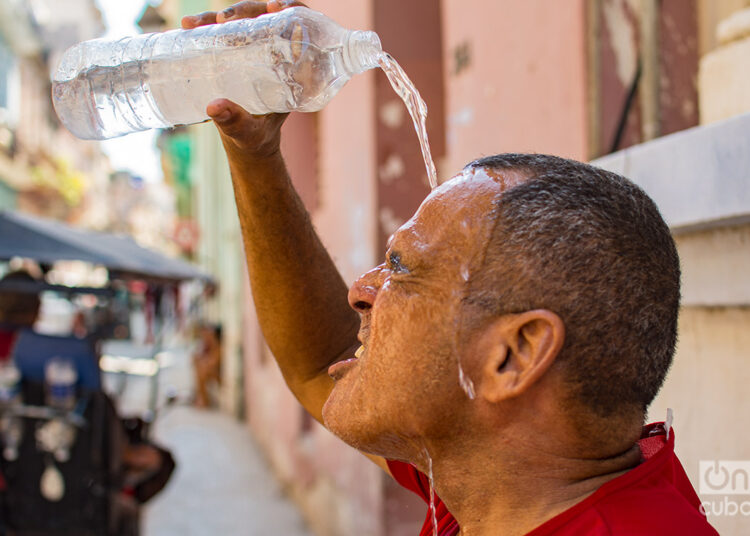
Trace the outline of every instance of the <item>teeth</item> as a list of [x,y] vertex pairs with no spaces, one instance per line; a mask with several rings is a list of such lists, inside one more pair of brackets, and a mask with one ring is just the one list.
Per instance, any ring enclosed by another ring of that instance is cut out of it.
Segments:
[[361,358],[364,352],[364,346],[360,346],[356,351],[355,354],[354,354],[357,359]]

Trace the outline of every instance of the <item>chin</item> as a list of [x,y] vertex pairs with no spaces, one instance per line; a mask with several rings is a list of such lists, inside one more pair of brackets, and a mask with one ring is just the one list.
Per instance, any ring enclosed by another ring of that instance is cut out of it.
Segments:
[[323,407],[322,412],[323,421],[326,428],[342,440],[354,448],[361,449],[365,439],[358,433],[358,429],[362,427],[361,418],[357,416],[357,411],[341,400],[336,399],[335,388],[331,394]]
[[351,405],[336,399],[334,390],[324,406],[322,413],[324,423],[327,429],[350,446],[362,452],[386,458],[403,460],[408,459],[413,452],[409,441],[385,419],[372,410],[368,411],[359,411]]

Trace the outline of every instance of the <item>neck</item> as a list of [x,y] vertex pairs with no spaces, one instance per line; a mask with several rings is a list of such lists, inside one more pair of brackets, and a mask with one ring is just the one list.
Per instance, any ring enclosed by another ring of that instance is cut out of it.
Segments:
[[434,445],[431,452],[435,490],[462,527],[462,536],[479,536],[501,534],[508,536],[523,535],[583,500],[605,483],[623,474],[640,462],[640,450],[634,441],[610,453],[602,453],[602,457],[576,457],[574,448],[561,442],[554,434],[539,434],[519,429],[506,431],[501,437],[490,439],[483,437],[478,440],[453,441],[450,445]]

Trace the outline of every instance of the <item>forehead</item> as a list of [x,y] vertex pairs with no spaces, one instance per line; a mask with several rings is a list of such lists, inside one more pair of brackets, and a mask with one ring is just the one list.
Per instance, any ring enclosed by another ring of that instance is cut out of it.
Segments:
[[391,238],[391,243],[409,241],[425,247],[444,243],[460,249],[481,244],[489,234],[493,221],[493,210],[495,203],[504,191],[523,181],[525,177],[517,171],[496,171],[483,168],[474,168],[465,170],[431,192],[411,219],[404,224]]

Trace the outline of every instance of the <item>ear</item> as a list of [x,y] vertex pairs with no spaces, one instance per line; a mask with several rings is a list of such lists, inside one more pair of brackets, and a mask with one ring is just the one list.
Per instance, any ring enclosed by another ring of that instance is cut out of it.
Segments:
[[517,396],[528,390],[549,368],[561,350],[565,336],[565,325],[558,315],[548,310],[541,309],[515,314],[501,316],[486,327],[480,337],[477,349],[481,360],[481,377],[478,388],[478,396],[494,403]]

